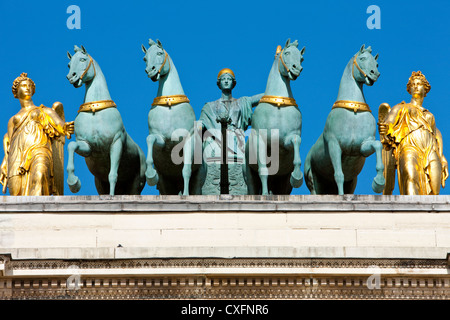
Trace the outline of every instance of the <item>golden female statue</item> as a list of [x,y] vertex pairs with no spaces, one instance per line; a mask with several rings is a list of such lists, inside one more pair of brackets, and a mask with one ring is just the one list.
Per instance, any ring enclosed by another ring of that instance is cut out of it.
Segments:
[[405,195],[438,195],[440,191],[440,186],[445,187],[445,181],[449,175],[447,161],[443,154],[443,145],[441,133],[436,127],[434,115],[423,107],[423,101],[431,87],[424,75],[419,71],[412,73],[407,84],[407,91],[413,96],[410,103],[402,102],[391,109],[387,103],[381,104],[379,108],[379,131],[381,140],[385,148],[383,157],[385,168],[386,186],[383,194],[391,194],[395,184],[395,170],[397,170],[400,194]]
[[42,105],[38,107],[33,104],[32,97],[35,92],[35,83],[28,77],[26,73],[22,73],[19,77],[14,80],[12,90],[14,97],[19,99],[21,110],[9,120],[7,133],[5,134],[3,142],[5,154],[1,167],[0,181],[3,185],[3,194],[9,188],[10,195],[63,195],[63,152],[64,136],[70,137],[74,130],[74,122],[65,122],[62,104],[58,102],[53,103],[53,108],[49,108]]

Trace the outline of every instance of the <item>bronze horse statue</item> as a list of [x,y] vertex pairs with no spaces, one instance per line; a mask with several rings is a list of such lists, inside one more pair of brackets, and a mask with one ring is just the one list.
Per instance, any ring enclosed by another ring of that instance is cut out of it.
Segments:
[[373,57],[371,47],[367,48],[363,45],[360,49],[349,61],[344,71],[340,85],[337,100],[327,118],[324,130],[307,155],[305,162],[305,177],[307,186],[312,194],[352,194],[356,188],[357,176],[362,170],[366,157],[376,152],[376,174],[372,184],[372,189],[378,193],[384,191],[385,179],[383,175],[384,167],[382,157],[382,144],[374,138],[377,128],[377,123],[366,102],[363,92],[363,85],[372,86],[377,80],[379,76],[377,59],[379,54]]
[[[303,175],[300,168],[301,164],[300,153],[302,118],[301,113],[293,96],[290,85],[290,81],[296,80],[303,68],[301,65],[305,48],[298,50],[298,41],[291,42],[287,40],[284,48],[278,47],[268,79],[264,95],[255,109],[251,120],[252,128],[250,136],[246,144],[246,177],[248,189],[248,194],[290,194],[293,187],[300,187],[303,182]],[[270,152],[271,158],[270,168],[268,165]]]
[[150,48],[146,49],[142,44],[142,49],[145,54],[146,72],[152,81],[159,81],[158,91],[148,115],[149,134],[147,138],[147,144],[148,148],[146,177],[147,183],[151,186],[157,185],[160,194],[165,195],[189,194],[189,184],[191,173],[191,164],[184,162],[183,148],[189,136],[193,134],[194,128],[195,114],[183,90],[177,70],[170,56],[164,49],[160,41],[155,42],[149,39]]
[[95,176],[95,185],[99,194],[122,194],[139,195],[145,186],[145,172],[146,168],[145,155],[141,149],[126,132],[121,116],[109,93],[104,75],[99,65],[87,52],[83,46],[79,47],[75,46],[75,53],[73,57],[68,51],[69,63],[69,71],[67,78],[74,87],[78,88],[85,84],[86,90],[84,101],[75,119],[74,128],[76,141],[71,141],[68,146],[68,162],[67,167],[68,177],[67,181],[71,191],[77,193],[82,185],[79,179],[74,173],[74,152],[83,156],[90,171]]

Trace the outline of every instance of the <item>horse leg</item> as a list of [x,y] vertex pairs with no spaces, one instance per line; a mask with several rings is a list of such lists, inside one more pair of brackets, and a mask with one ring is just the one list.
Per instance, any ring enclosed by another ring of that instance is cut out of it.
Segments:
[[373,180],[372,187],[373,191],[377,193],[382,193],[385,185],[384,170],[384,166],[382,157],[382,153],[383,147],[380,141],[378,141],[371,139],[363,142],[360,149],[361,154],[365,157],[369,156],[375,152],[376,154],[376,167],[377,175]]
[[158,174],[154,168],[153,153],[153,147],[155,143],[162,146],[164,145],[164,140],[160,135],[154,134],[150,134],[147,138],[147,145],[148,149],[147,160],[146,162],[147,166],[145,174],[148,185],[153,186],[157,184],[159,179]]
[[67,169],[68,177],[67,182],[72,193],[77,193],[81,187],[81,183],[78,177],[74,173],[75,170],[74,165],[74,153],[76,152],[82,156],[87,157],[91,155],[91,149],[88,143],[79,140],[77,141],[71,141],[68,145],[68,160]]
[[115,189],[118,177],[118,171],[123,151],[124,141],[125,137],[123,132],[118,132],[114,138],[113,142],[110,147],[110,171],[108,176],[108,180],[110,185],[110,195],[115,195]]
[[338,190],[338,195],[344,195],[344,190],[343,186],[344,184],[344,176],[342,168],[342,151],[340,147],[339,142],[334,138],[333,138],[326,141],[331,161],[333,166],[334,172],[334,177]]
[[190,134],[189,134],[186,140],[186,142],[183,149],[183,156],[184,160],[182,172],[184,186],[183,187],[183,195],[185,196],[189,195],[189,188],[190,180],[192,172],[192,165],[194,157],[194,140],[195,138]]
[[261,183],[262,191],[262,195],[269,195],[268,184],[268,171],[266,162],[267,144],[262,138],[260,134],[252,130],[252,134],[256,134],[256,138],[252,139],[253,149],[256,153],[257,163],[258,169],[258,173]]
[[301,138],[298,134],[294,134],[289,136],[288,136],[285,141],[285,145],[288,146],[293,146],[294,152],[294,158],[293,162],[294,168],[293,172],[291,174],[290,181],[290,185],[291,183],[292,187],[297,188],[301,186],[303,182],[303,175],[301,171],[301,165],[300,150]]

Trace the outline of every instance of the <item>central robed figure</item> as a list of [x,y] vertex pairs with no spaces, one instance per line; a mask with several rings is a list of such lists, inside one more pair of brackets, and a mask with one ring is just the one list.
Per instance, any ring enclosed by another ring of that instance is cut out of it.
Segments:
[[[224,68],[218,73],[217,80],[217,85],[222,92],[221,97],[217,100],[206,103],[202,109],[199,120],[203,127],[203,165],[196,180],[196,188],[200,189],[201,194],[221,194],[220,184],[221,180],[221,164],[225,158],[228,169],[228,193],[238,195],[247,194],[247,186],[244,179],[243,172],[243,167],[245,160],[245,131],[251,124],[252,112],[252,108],[258,104],[263,94],[259,94],[249,97],[245,96],[240,98],[236,98],[232,97],[232,91],[236,85],[236,78],[234,72],[228,68]],[[223,123],[226,126],[227,140],[226,146],[223,146],[224,135],[222,131]],[[222,147],[226,152],[226,157],[222,153]]]

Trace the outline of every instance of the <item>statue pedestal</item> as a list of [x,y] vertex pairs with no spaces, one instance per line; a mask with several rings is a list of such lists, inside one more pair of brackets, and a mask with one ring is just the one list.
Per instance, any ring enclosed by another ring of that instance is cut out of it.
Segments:
[[183,298],[308,299],[386,299],[450,299],[450,282],[448,254],[450,250],[450,196],[234,196],[119,196],[1,197],[0,206],[0,299],[41,298],[115,299],[132,298],[179,299]]

